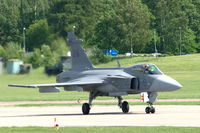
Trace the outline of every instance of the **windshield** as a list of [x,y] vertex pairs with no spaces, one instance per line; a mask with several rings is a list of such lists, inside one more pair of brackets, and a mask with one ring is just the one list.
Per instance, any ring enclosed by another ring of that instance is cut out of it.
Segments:
[[162,74],[162,72],[154,65],[149,65],[151,66],[147,66],[145,72],[145,73],[150,74]]
[[162,74],[162,72],[158,69],[159,68],[152,64],[141,64],[139,65],[133,66],[132,71],[139,73],[148,74]]

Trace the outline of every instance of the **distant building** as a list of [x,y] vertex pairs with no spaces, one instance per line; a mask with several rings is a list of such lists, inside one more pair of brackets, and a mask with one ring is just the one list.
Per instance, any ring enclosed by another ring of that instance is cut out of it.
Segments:
[[16,74],[20,73],[20,65],[24,64],[23,63],[23,61],[16,59],[10,59],[7,63],[6,67],[7,65],[7,73],[10,74]]

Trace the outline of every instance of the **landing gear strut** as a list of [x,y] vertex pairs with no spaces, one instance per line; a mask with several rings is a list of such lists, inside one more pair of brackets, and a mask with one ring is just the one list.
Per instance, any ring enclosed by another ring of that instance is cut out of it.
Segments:
[[[92,107],[92,102],[97,96],[101,96],[102,94],[100,92],[96,91],[91,91],[89,97],[89,103],[84,103],[82,106],[82,112],[85,116],[86,115],[90,113],[91,105]],[[123,113],[128,113],[129,111],[129,105],[127,101],[123,101],[122,97],[120,96],[116,97],[118,98],[118,106],[122,109]]]
[[86,115],[90,113],[90,111],[92,105],[92,101],[98,96],[98,92],[94,91],[91,91],[89,97],[89,103],[84,103],[82,106],[82,112],[85,116]]
[[151,103],[149,106],[145,108],[145,109],[146,114],[153,113],[151,114],[155,113],[155,109],[152,105]]
[[127,101],[124,101],[122,103],[122,99],[123,101],[122,96],[121,98],[120,96],[116,98],[118,98],[118,106],[122,109],[123,113],[128,113],[129,111],[129,105]]
[[155,108],[153,107],[153,103],[154,103],[157,97],[157,92],[148,92],[148,96],[149,100],[147,103],[149,104],[148,107],[145,108],[145,109],[146,114],[153,113],[151,114],[155,113]]

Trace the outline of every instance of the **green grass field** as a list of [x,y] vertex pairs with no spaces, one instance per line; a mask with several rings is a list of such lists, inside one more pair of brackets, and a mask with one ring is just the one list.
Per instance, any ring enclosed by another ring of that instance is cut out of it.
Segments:
[[189,133],[196,133],[200,132],[200,128],[194,127],[60,127],[60,129],[53,129],[53,127],[22,127],[18,128],[14,127],[2,127],[4,128],[0,128],[1,133],[28,133],[26,132],[31,133],[68,133]]
[[[165,57],[161,57],[157,58],[151,57],[138,57],[122,59],[119,60],[122,66],[129,66],[135,64],[144,62],[148,62],[156,64],[165,74],[172,77],[181,83],[184,87],[177,91],[173,92],[159,93],[157,97],[161,99],[180,98],[200,98],[200,69],[200,54],[196,54],[192,55],[175,56]],[[42,93],[38,93],[38,89],[22,88],[17,88],[7,87],[8,84],[26,84],[49,83],[55,83],[55,77],[49,77],[44,74],[42,68],[39,69],[33,70],[30,74],[24,75],[10,75],[6,74],[0,75],[0,101],[20,101],[31,100],[29,101],[38,100],[71,100],[84,99],[88,99],[88,94],[85,92],[68,92],[54,93],[52,94],[48,93],[44,94]],[[117,63],[113,61],[106,64],[97,65],[99,67],[115,67]],[[131,95],[124,97],[124,99],[129,98],[129,99],[136,98],[140,98],[139,95]],[[100,99],[106,99],[109,97],[101,97]]]

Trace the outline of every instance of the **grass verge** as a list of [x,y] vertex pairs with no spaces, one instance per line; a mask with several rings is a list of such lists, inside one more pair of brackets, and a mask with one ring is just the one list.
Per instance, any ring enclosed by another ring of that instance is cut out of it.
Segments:
[[56,133],[54,132],[59,133],[196,133],[200,132],[200,128],[198,127],[60,127],[60,129],[58,130],[51,127],[8,127],[3,127],[1,128],[0,129],[1,133]]

